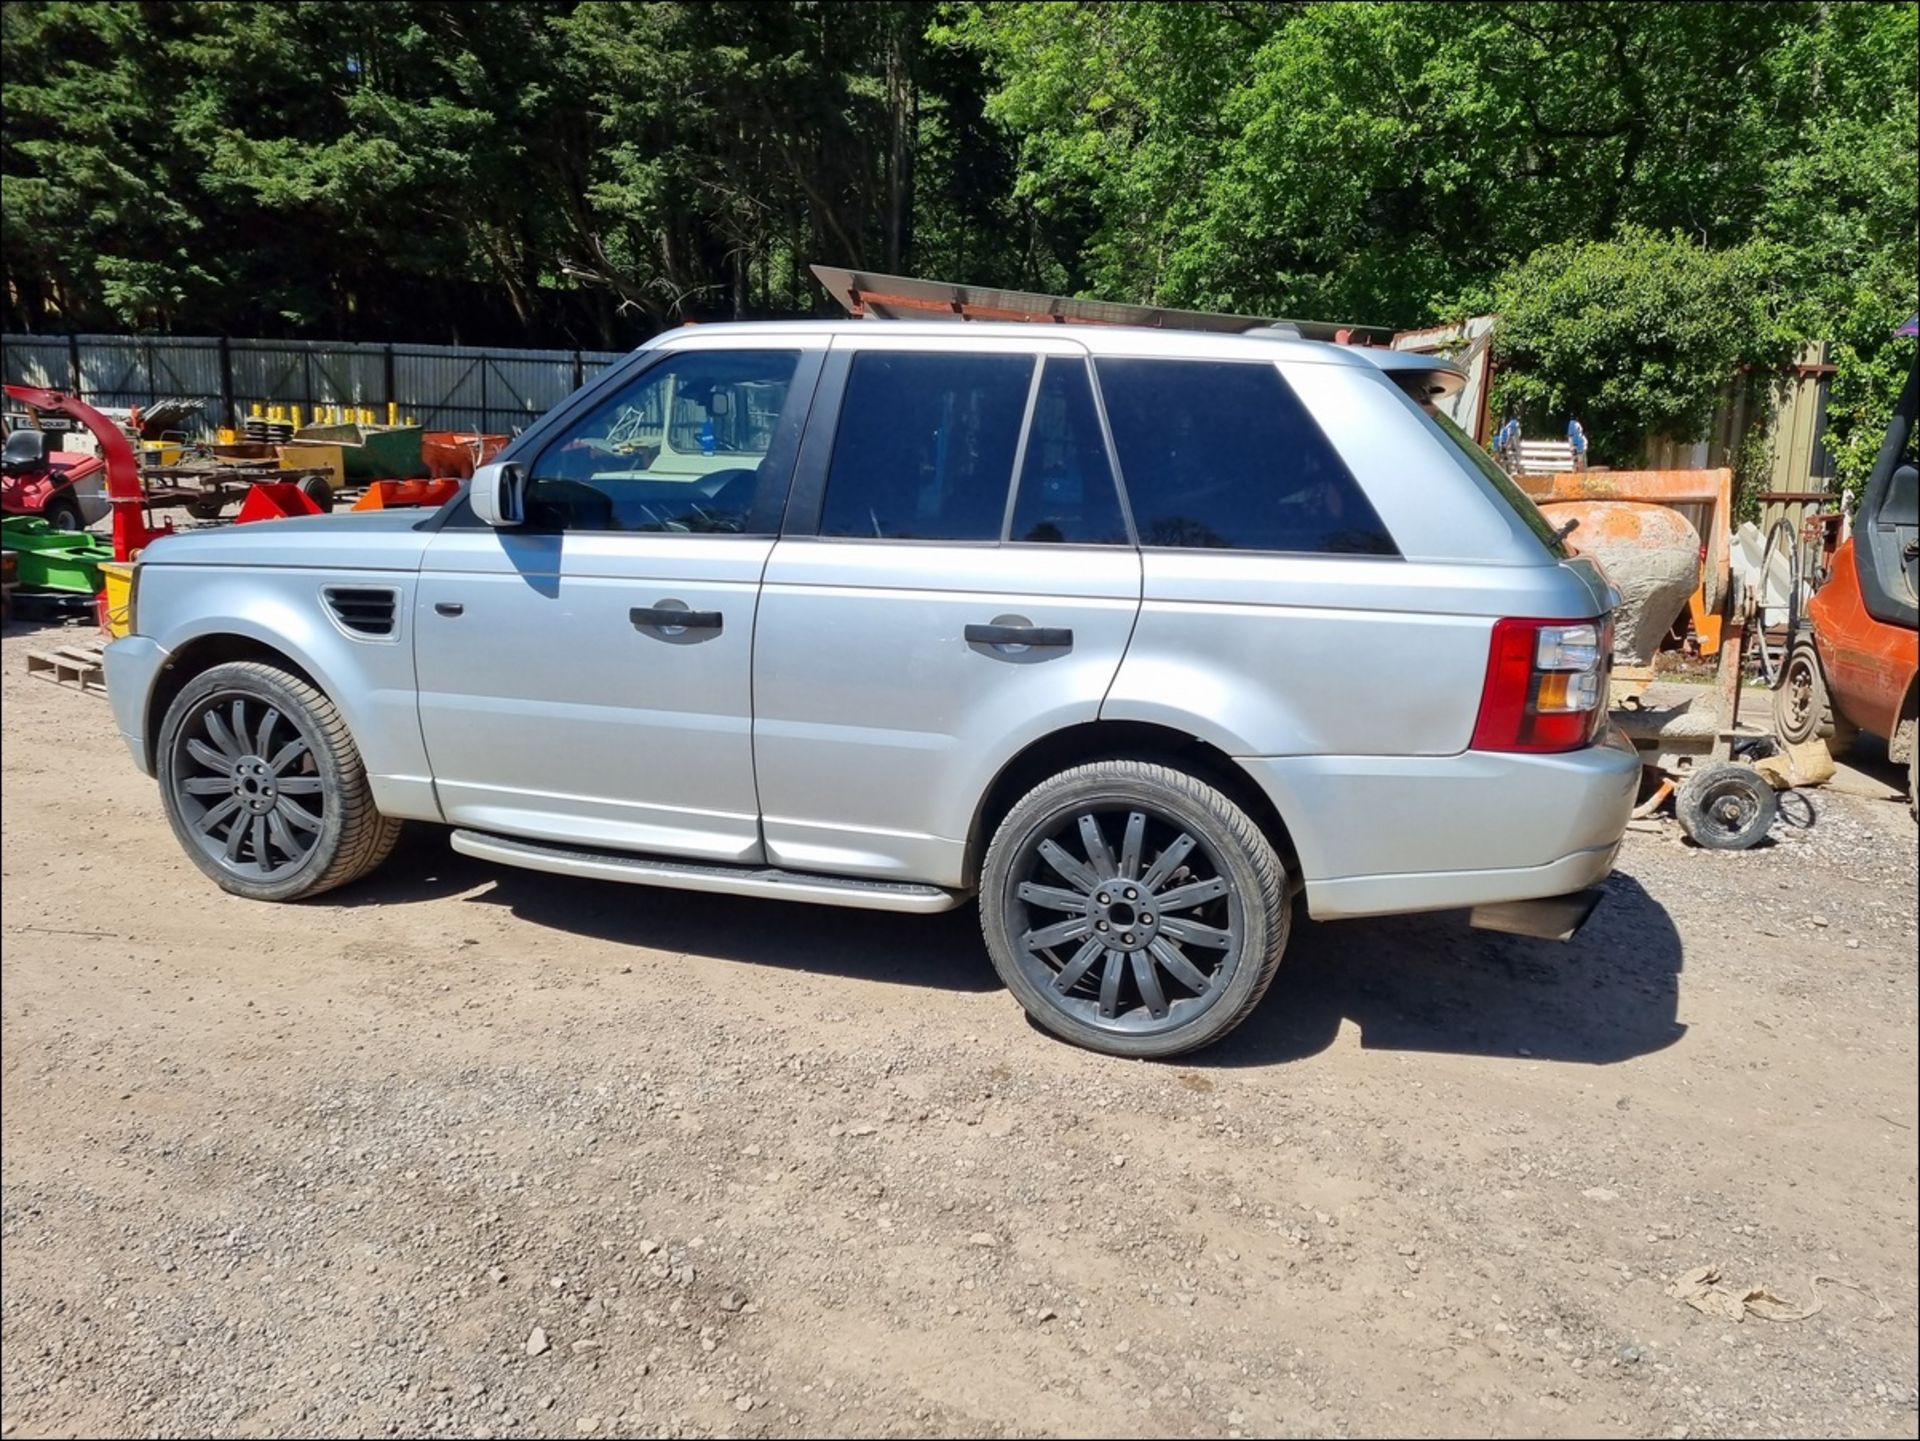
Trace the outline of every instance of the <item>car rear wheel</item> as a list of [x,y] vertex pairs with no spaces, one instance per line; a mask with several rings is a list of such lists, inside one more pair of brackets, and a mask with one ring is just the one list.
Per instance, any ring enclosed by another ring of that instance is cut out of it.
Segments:
[[397,840],[403,824],[376,811],[364,766],[337,708],[310,683],[264,663],[236,662],[212,667],[188,683],[168,708],[160,729],[156,761],[162,796],[171,826],[190,858],[223,888],[252,899],[282,901],[309,897],[357,879],[381,864]]
[[1041,783],[1014,806],[989,844],[980,895],[983,931],[996,971],[1035,1021],[1055,1034],[1087,1048],[1127,1057],[1168,1057],[1211,1043],[1241,1023],[1264,995],[1277,969],[1288,936],[1290,917],[1286,868],[1260,827],[1225,794],[1200,779],[1162,764],[1114,759],[1077,767]]

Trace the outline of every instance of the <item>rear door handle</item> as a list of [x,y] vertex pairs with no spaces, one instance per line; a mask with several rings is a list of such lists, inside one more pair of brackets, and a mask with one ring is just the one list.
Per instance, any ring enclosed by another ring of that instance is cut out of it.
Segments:
[[635,607],[630,610],[630,621],[636,629],[652,628],[720,631],[723,627],[723,613],[718,611],[696,611],[670,607]]
[[1031,647],[1070,648],[1073,642],[1073,631],[1069,628],[1054,628],[1034,626],[993,624],[970,624],[965,627],[964,638],[970,644],[1007,645],[1022,645]]

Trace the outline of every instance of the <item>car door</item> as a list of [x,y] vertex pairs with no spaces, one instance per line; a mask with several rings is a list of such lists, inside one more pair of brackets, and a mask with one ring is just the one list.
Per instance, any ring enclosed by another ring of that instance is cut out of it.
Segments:
[[731,861],[761,859],[751,745],[751,659],[756,602],[823,347],[704,339],[698,347],[667,351],[530,457],[524,525],[498,530],[456,515],[427,548],[418,590],[415,628],[420,722],[442,811],[453,824],[547,840]]
[[785,867],[964,885],[967,836],[980,800],[999,770],[1034,738],[1094,718],[1121,659],[1140,603],[1140,563],[1121,507],[1083,346],[1044,336],[942,340],[882,334],[836,338],[814,407],[785,527],[768,563],[756,633],[754,746],[768,859]]

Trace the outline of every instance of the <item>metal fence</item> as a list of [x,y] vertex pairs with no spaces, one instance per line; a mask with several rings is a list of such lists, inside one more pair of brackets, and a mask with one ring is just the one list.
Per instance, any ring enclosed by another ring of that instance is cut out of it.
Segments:
[[210,423],[238,425],[254,405],[300,406],[309,414],[320,405],[372,407],[383,420],[389,403],[427,428],[514,434],[624,353],[620,352],[182,337],[0,336],[0,366],[6,382],[58,388],[100,407],[144,406],[167,396],[202,399]]

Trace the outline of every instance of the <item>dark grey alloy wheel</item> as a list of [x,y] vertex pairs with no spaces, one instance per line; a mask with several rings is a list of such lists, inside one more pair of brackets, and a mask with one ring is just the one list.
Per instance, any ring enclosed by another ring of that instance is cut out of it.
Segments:
[[323,830],[327,801],[312,744],[294,720],[264,701],[245,694],[216,692],[191,709],[174,735],[173,789],[194,844],[215,863],[251,880],[283,877],[310,859]]
[[192,860],[224,888],[256,900],[290,900],[313,895],[359,878],[382,862],[400,835],[401,823],[377,812],[361,758],[336,707],[322,692],[296,675],[259,662],[231,662],[212,667],[188,682],[166,710],[156,747],[158,777],[170,824]]
[[1212,1041],[1243,1020],[1271,981],[1287,931],[1285,871],[1260,829],[1220,792],[1186,773],[1151,763],[1118,761],[1084,766],[1044,783],[1014,808],[990,849],[982,890],[983,925],[997,969],[1037,1022],[1088,1047],[1131,1056],[1173,1055]]

